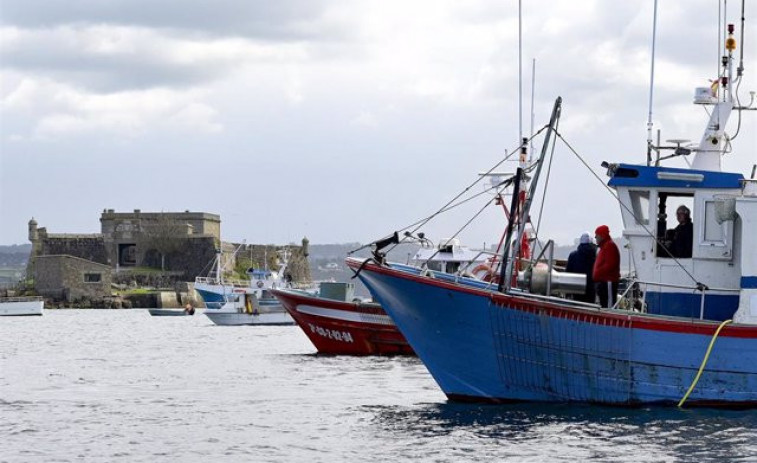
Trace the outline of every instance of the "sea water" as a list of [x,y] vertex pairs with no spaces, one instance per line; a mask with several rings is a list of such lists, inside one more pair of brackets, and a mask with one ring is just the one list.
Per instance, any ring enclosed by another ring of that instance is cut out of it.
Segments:
[[136,462],[177,461],[324,462],[449,461],[616,461],[674,462],[683,461],[757,461],[757,412],[649,408],[633,409],[579,405],[472,405],[449,403],[417,358],[320,356],[297,326],[259,327],[214,326],[200,311],[193,317],[151,317],[146,310],[46,310],[43,317],[0,317],[0,461],[17,462],[115,461]]

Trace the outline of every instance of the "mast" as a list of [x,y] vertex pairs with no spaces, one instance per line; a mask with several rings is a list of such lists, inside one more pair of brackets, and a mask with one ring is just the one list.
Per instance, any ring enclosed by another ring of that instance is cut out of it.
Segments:
[[709,105],[714,103],[714,107],[702,138],[698,146],[695,150],[696,154],[692,164],[693,169],[712,171],[721,171],[721,156],[725,151],[728,141],[725,132],[725,127],[734,105],[732,89],[733,75],[733,53],[736,48],[736,40],[733,34],[734,30],[733,24],[727,24],[728,35],[725,41],[725,53],[721,59],[721,70],[717,80],[713,82],[710,88],[710,98],[706,98],[706,89],[697,89],[697,96],[694,103]]
[[522,0],[519,0],[518,5],[518,59],[519,81],[519,139],[522,144],[523,136],[522,97]]
[[[511,210],[511,218],[508,225],[508,234],[503,261],[507,268],[504,277],[500,276],[499,290],[501,291],[504,285],[508,291],[511,288],[512,282],[511,278],[513,274],[515,261],[520,250],[520,246],[525,232],[525,226],[529,216],[529,211],[535,195],[539,177],[551,140],[552,135],[556,128],[560,117],[562,100],[559,96],[555,102],[549,124],[549,128],[546,132],[541,152],[536,164],[536,170],[534,171],[529,190],[521,207],[516,216],[515,209]],[[517,219],[518,223],[518,233],[516,239],[508,260],[508,247],[510,243],[512,229],[512,225]],[[524,171],[519,167],[517,179]],[[513,204],[516,202],[514,197]]]

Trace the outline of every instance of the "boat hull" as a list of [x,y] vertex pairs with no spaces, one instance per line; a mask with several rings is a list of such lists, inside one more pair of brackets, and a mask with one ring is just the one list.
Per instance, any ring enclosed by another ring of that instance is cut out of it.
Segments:
[[23,298],[9,298],[5,300],[0,300],[0,316],[41,316],[43,313],[44,301],[40,298],[33,298],[29,299]]
[[323,298],[294,291],[284,290],[274,290],[273,293],[321,354],[340,355],[414,355],[413,350],[380,305],[374,303],[354,302],[347,302]]
[[[222,308],[222,306],[228,302],[235,302],[244,297],[251,294],[255,294],[258,299],[258,304],[262,307],[276,307],[281,306],[274,297],[269,296],[265,298],[259,297],[262,291],[257,288],[242,288],[229,285],[214,285],[203,283],[195,283],[195,290],[203,300],[207,309],[218,310]],[[271,288],[265,288],[267,291]]]
[[281,311],[254,314],[248,313],[238,313],[224,312],[220,310],[216,311],[206,310],[205,314],[211,321],[217,325],[229,326],[252,325],[292,325],[296,322],[282,309]]
[[[488,402],[530,401],[551,402],[582,402],[618,405],[678,404],[693,382],[719,323],[608,310],[547,298],[524,295],[503,294],[457,283],[423,277],[404,271],[367,264],[360,273],[360,278],[387,311],[450,400]],[[688,398],[687,405],[757,407],[757,326],[726,326],[717,338],[701,378]],[[357,270],[363,261],[348,259],[348,265]]]
[[186,316],[190,315],[183,309],[148,309],[150,315],[155,316]]

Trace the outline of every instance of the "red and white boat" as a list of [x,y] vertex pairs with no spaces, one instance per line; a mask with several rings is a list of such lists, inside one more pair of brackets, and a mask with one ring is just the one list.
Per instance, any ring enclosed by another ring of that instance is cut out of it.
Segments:
[[301,291],[290,289],[274,289],[270,290],[308,337],[320,354],[347,355],[414,355],[413,350],[378,303],[353,300],[354,288],[353,283],[321,283],[319,296]]

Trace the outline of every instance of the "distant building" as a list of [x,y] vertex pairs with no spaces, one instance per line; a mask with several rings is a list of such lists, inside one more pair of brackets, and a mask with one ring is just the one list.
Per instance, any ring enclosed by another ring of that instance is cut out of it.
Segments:
[[72,302],[82,299],[100,299],[111,295],[111,268],[105,265],[69,255],[46,255],[36,257],[34,274],[35,284],[35,290],[38,295],[67,302]]
[[213,251],[221,243],[220,216],[203,212],[163,213],[144,213],[137,209],[132,213],[118,213],[111,209],[106,209],[101,216],[101,232],[109,261],[116,266],[141,266],[154,263],[150,261],[149,252],[169,253],[180,246],[179,240],[193,239],[198,237],[214,239]]
[[[112,209],[104,209],[101,215],[101,232],[90,234],[51,234],[33,218],[28,223],[29,238],[32,248],[26,273],[35,280],[35,289],[56,298],[63,296],[69,301],[88,293],[95,294],[98,287],[88,274],[96,271],[102,273],[103,291],[109,293],[111,281],[117,282],[151,268],[150,281],[156,269],[161,271],[160,281],[194,282],[195,277],[209,275],[211,264],[220,250],[224,255],[223,261],[228,263],[227,270],[235,268],[239,257],[247,256],[246,261],[254,265],[272,266],[280,246],[267,245],[238,245],[221,242],[220,215],[201,212],[143,212],[138,209],[127,213],[116,212]],[[301,246],[286,246],[292,253],[289,269],[295,281],[310,281],[310,272],[307,258],[309,242],[305,237]],[[103,269],[108,269],[113,275],[105,279]]]
[[89,234],[50,234],[45,227],[40,228],[33,218],[29,221],[29,236],[32,246],[28,271],[29,276],[36,275],[36,262],[42,256],[71,256],[107,266],[115,270],[126,270],[144,267],[169,271],[180,274],[183,281],[192,281],[206,269],[208,263],[212,261],[220,244],[220,216],[203,212],[163,213],[145,213],[138,210],[128,213],[118,213],[111,209],[105,209],[101,215],[101,233]]

